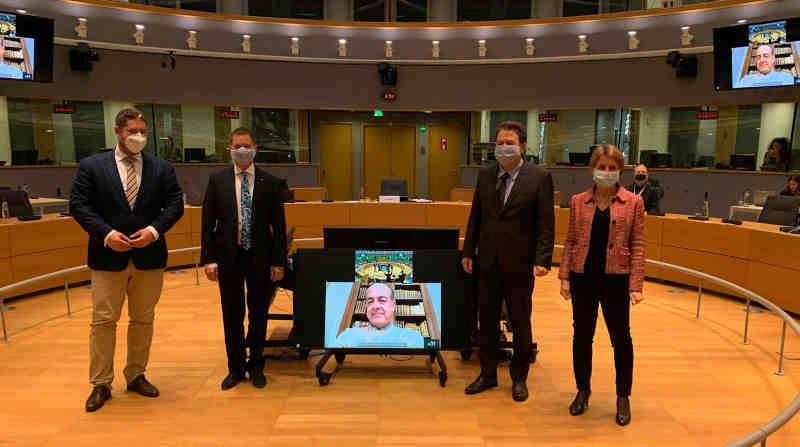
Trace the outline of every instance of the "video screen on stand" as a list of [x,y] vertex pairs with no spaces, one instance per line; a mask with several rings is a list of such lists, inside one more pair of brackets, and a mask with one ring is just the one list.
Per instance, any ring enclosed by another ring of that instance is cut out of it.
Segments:
[[442,284],[438,282],[414,283],[413,251],[386,250],[382,251],[359,250],[355,251],[354,282],[325,282],[325,348],[372,349],[439,349],[441,345]]

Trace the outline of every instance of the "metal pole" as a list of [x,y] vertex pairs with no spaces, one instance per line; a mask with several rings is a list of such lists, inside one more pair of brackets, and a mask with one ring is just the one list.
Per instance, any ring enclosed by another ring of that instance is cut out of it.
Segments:
[[71,318],[71,307],[69,290],[68,277],[66,274],[64,277],[64,287],[66,303],[67,313],[67,318]]
[[199,278],[199,261],[195,260],[197,259],[193,257],[193,258],[195,261],[195,269],[196,285],[200,285]]
[[744,331],[744,335],[742,344],[745,345],[749,344],[748,340],[749,318],[750,311],[751,307],[751,301],[749,297],[747,300],[746,311],[745,324]]
[[784,357],[785,340],[786,336],[786,330],[787,324],[784,320],[782,327],[782,331],[781,344],[779,355],[779,362],[778,369],[775,373],[775,375],[782,376],[784,375],[782,368]]
[[698,281],[698,298],[697,302],[696,319],[698,319],[699,321],[700,315],[700,311],[702,292],[702,281]]
[[3,301],[4,300],[0,300],[0,319],[2,320],[3,338],[5,344],[8,344],[8,337],[6,325],[5,314],[5,305]]

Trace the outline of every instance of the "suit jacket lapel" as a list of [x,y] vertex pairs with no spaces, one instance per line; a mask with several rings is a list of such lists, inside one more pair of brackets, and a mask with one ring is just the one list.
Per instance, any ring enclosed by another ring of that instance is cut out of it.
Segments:
[[224,179],[224,193],[229,199],[231,204],[230,207],[234,221],[238,223],[238,211],[237,207],[236,186],[236,178],[235,169],[232,165],[226,172]]
[[498,195],[498,179],[497,177],[501,168],[499,164],[496,164],[496,169],[492,170],[492,175],[490,176],[488,188],[491,191],[489,203],[491,211],[499,216],[500,212],[498,201],[497,199]]
[[141,198],[146,197],[144,190],[150,185],[152,185],[155,180],[155,168],[154,164],[148,155],[142,154],[142,172],[136,201],[134,205],[134,209],[138,208],[138,207],[141,202]]
[[121,178],[118,169],[115,156],[115,150],[106,153],[106,157],[103,159],[102,164],[109,181],[113,194],[123,207],[130,209],[130,206],[126,198],[122,187]]
[[261,202],[256,199],[257,195],[255,194],[262,195],[265,193],[264,188],[264,171],[256,167],[255,170],[255,177],[252,187],[251,185],[252,203],[252,209],[253,221],[255,222],[257,218],[257,211],[259,208],[256,204]]
[[526,173],[527,169],[527,163],[523,163],[506,201],[504,206],[502,210],[503,214],[507,209],[509,209],[512,202],[518,195],[523,183],[525,182],[527,177]]

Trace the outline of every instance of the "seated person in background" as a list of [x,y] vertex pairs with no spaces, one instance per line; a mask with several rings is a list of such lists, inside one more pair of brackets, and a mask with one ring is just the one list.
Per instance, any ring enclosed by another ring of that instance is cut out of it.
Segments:
[[765,154],[761,170],[766,170],[785,171],[789,150],[788,138],[774,138],[771,142]]
[[367,289],[367,317],[369,321],[369,327],[353,328],[348,328],[336,338],[335,346],[345,348],[400,348],[423,349],[424,341],[420,333],[412,329],[398,328],[393,324],[396,304],[392,288],[383,283],[375,283]]
[[796,176],[789,177],[786,188],[780,192],[780,195],[785,196],[795,196],[800,197],[800,175],[794,175]]
[[664,195],[664,191],[657,180],[649,178],[647,167],[640,163],[635,169],[634,176],[634,182],[628,186],[628,190],[642,197],[646,212],[649,213],[661,214],[660,201]]
[[744,76],[739,83],[739,87],[754,87],[773,86],[794,85],[794,78],[789,72],[775,71],[776,58],[774,54],[774,49],[772,45],[762,44],[756,50],[756,65],[758,72]]

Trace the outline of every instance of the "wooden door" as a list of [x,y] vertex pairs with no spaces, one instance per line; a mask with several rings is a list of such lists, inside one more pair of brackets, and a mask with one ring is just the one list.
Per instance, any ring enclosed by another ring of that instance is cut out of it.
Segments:
[[[447,201],[450,197],[450,191],[459,185],[458,166],[462,161],[463,148],[461,139],[457,128],[446,126],[431,126],[429,130],[428,153],[429,162],[428,175],[428,198],[437,201]],[[446,139],[446,149],[442,149],[442,138]]]
[[416,126],[368,125],[364,129],[364,155],[363,174],[365,192],[368,198],[376,198],[380,195],[381,180],[390,178],[397,179],[405,179],[408,184],[408,194],[413,197],[416,193]]
[[381,180],[385,178],[391,178],[392,155],[391,148],[391,127],[382,125],[378,126],[368,125],[364,127],[364,157],[362,182],[366,196],[372,199],[377,199],[380,193]]
[[352,186],[352,124],[322,124],[320,130],[320,153],[321,183],[327,190],[328,199],[335,200],[349,200],[353,199]]
[[408,197],[416,196],[416,127],[412,126],[391,126],[391,167],[390,178],[403,179],[407,181],[408,185]]

